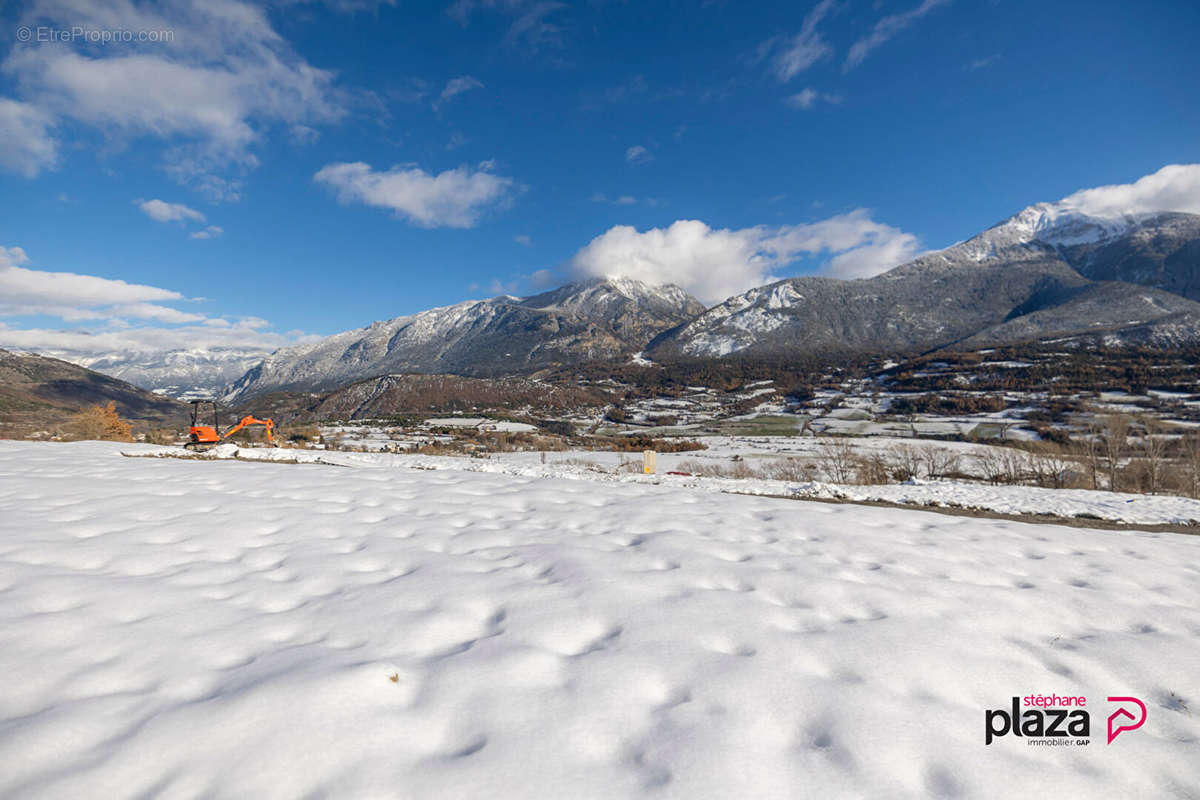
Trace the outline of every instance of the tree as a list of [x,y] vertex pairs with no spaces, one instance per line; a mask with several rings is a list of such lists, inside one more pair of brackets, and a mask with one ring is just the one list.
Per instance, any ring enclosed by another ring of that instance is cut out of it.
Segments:
[[1182,438],[1181,445],[1181,454],[1187,467],[1187,475],[1189,494],[1193,497],[1200,497],[1200,433],[1192,432]]
[[920,451],[921,459],[924,464],[927,476],[932,479],[948,477],[954,473],[958,472],[960,459],[959,455],[948,449],[941,448],[935,445],[926,445]]
[[1077,464],[1069,452],[1055,442],[1049,441],[1034,442],[1029,463],[1030,468],[1038,484],[1043,487],[1059,489],[1066,488],[1073,482],[1072,478]]
[[1090,488],[1096,490],[1100,488],[1100,482],[1099,478],[1103,457],[1103,441],[1102,430],[1098,420],[1093,418],[1086,433],[1074,441],[1073,449],[1085,466],[1090,480]]
[[133,442],[131,424],[121,419],[116,411],[114,401],[109,401],[106,406],[97,405],[86,407],[75,415],[70,424],[72,431],[82,439]]
[[911,445],[905,443],[894,445],[891,449],[890,455],[896,466],[895,473],[898,480],[903,481],[919,477],[924,461],[924,455],[921,450]]
[[1166,467],[1166,452],[1170,441],[1164,433],[1164,424],[1156,418],[1147,418],[1142,421],[1145,431],[1140,447],[1146,480],[1146,491],[1151,494],[1156,494],[1161,487],[1163,473]]
[[847,441],[841,438],[823,439],[819,444],[817,450],[817,459],[827,479],[839,484],[850,484],[854,480],[856,464],[854,447]]
[[1119,471],[1127,450],[1127,441],[1129,429],[1129,419],[1126,415],[1112,414],[1106,416],[1102,421],[1102,425],[1100,444],[1103,463],[1108,474],[1109,491],[1118,492],[1118,481]]

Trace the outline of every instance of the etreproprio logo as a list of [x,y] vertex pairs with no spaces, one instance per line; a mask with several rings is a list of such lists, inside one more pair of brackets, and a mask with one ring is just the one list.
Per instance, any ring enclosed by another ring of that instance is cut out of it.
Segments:
[[[1012,697],[1010,709],[989,709],[985,711],[985,744],[990,746],[995,738],[1011,735],[1026,738],[1027,745],[1056,746],[1084,746],[1090,744],[1091,720],[1086,696],[1029,694],[1022,698]],[[1128,696],[1108,696],[1107,702],[1118,706],[1107,718],[1107,744],[1111,745],[1120,733],[1137,729],[1145,723],[1147,716],[1146,706],[1140,699]]]

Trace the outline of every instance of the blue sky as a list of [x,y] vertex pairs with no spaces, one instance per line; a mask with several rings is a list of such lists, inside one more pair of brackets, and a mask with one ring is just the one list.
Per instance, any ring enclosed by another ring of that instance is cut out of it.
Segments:
[[[1199,6],[1192,2],[1044,2],[945,0],[795,3],[461,0],[450,2],[217,3],[50,0],[5,6],[0,22],[0,242],[0,346],[69,347],[64,330],[115,343],[247,342],[272,347],[302,334],[327,334],[438,305],[505,292],[522,294],[582,276],[615,272],[675,280],[710,303],[769,278],[813,272],[856,278],[963,239],[1034,202],[1058,199],[1086,187],[1130,183],[1167,165],[1200,163]],[[77,26],[93,33],[171,31],[172,42],[48,40]]]

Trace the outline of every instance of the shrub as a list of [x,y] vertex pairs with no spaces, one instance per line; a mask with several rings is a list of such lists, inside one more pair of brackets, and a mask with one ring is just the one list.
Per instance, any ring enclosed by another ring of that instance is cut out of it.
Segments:
[[175,444],[179,437],[176,431],[169,429],[157,428],[150,431],[146,434],[146,442],[158,445],[170,445]]
[[70,424],[71,431],[81,439],[132,442],[133,441],[131,424],[121,419],[116,411],[114,401],[109,401],[106,406],[96,405],[85,408],[74,416]]

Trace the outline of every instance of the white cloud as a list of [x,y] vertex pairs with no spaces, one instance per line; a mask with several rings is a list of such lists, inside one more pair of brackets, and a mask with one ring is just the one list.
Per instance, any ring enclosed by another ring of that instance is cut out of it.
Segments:
[[224,321],[225,325],[213,325],[207,319],[203,324],[174,327],[141,326],[97,331],[80,329],[60,330],[42,328],[22,329],[0,328],[0,348],[45,354],[86,363],[87,359],[104,354],[155,354],[178,350],[227,348],[242,351],[258,350],[264,353],[309,338],[296,333],[280,334]]
[[496,10],[513,18],[504,40],[509,46],[524,48],[532,53],[547,47],[562,47],[562,28],[549,20],[550,15],[568,7],[564,3],[547,0],[456,0],[446,11],[465,27],[476,10]]
[[211,225],[202,230],[191,233],[188,238],[195,239],[211,239],[220,237],[224,232],[223,228],[219,226]]
[[179,310],[163,304],[187,299],[171,290],[97,277],[63,272],[47,272],[24,267],[30,260],[20,247],[0,247],[0,316],[50,315],[75,324],[65,329],[11,327],[0,322],[0,348],[47,354],[87,366],[100,357],[135,354],[158,356],[170,351],[201,348],[234,350],[254,356],[299,341],[315,338],[298,331],[280,334],[267,330],[269,323],[257,317],[215,318]]
[[597,237],[577,253],[568,266],[580,277],[626,276],[652,283],[671,283],[681,286],[706,303],[713,303],[775,279],[776,273],[802,257],[828,256],[821,274],[842,278],[868,277],[912,259],[919,251],[917,237],[873,220],[866,210],[860,209],[813,223],[776,227],[759,226],[736,230],[712,228],[698,220],[680,220],[665,228],[655,228],[641,233],[631,226],[616,226]]
[[180,293],[166,289],[76,273],[43,271],[20,266],[28,262],[27,254],[19,247],[0,247],[0,316],[12,316],[42,314],[56,316],[69,321],[130,318],[149,319],[178,323],[202,321],[205,316],[183,312],[158,303],[185,299]]
[[517,243],[526,246],[532,246],[532,240],[530,236],[522,234],[514,235],[513,240]]
[[298,332],[281,335],[265,329],[269,323],[255,316],[230,320],[181,311],[161,303],[186,300],[183,295],[171,290],[80,274],[42,271],[24,267],[30,260],[20,247],[0,247],[0,316],[52,315],[70,323],[85,323],[64,329],[38,328],[16,328],[0,323],[0,348],[47,354],[86,365],[97,356],[131,353],[157,355],[168,351],[201,348],[224,348],[242,351],[269,351],[310,337]]
[[758,59],[767,57],[773,53],[771,60],[771,70],[780,82],[788,82],[797,75],[833,53],[833,49],[823,38],[817,27],[826,16],[837,7],[835,0],[821,0],[806,16],[798,33],[786,40],[776,36],[764,42],[759,49]]
[[974,71],[987,68],[1001,60],[1002,55],[998,53],[989,56],[973,59],[965,65],[965,70]]
[[58,160],[58,146],[49,131],[52,123],[49,116],[32,105],[5,98],[0,98],[0,141],[3,145],[0,149],[0,169],[17,173],[31,179],[43,170],[55,168]]
[[159,199],[152,199],[144,201],[138,201],[138,207],[142,212],[155,221],[164,223],[193,221],[203,223],[207,221],[205,215],[183,204],[166,202]]
[[795,94],[789,96],[784,99],[785,104],[797,109],[808,110],[812,108],[819,102],[823,102],[836,105],[841,102],[842,98],[837,95],[827,94],[821,93],[811,88],[806,88]]
[[397,0],[278,0],[282,5],[314,3],[326,6],[338,12],[349,14],[356,14],[360,12],[377,15],[383,6],[394,7]]
[[627,149],[625,155],[625,160],[630,163],[646,163],[654,158],[647,148],[641,145],[634,145]]
[[491,165],[486,162],[477,169],[463,166],[433,175],[413,165],[398,166],[386,171],[375,171],[364,162],[329,164],[316,173],[314,180],[334,189],[341,203],[359,202],[372,206],[392,209],[397,215],[423,227],[472,227],[486,209],[504,204],[516,187],[513,179],[496,175],[489,171]]
[[449,80],[440,95],[438,104],[443,104],[457,95],[476,89],[480,89],[485,86],[482,82],[470,75],[466,75]]
[[1062,199],[1062,204],[1092,215],[1170,211],[1200,214],[1200,164],[1180,164],[1166,166],[1129,184],[1116,184],[1080,190]]
[[30,7],[23,21],[67,30],[75,26],[97,30],[173,31],[173,41],[157,43],[109,44],[99,48],[57,42],[13,47],[0,69],[14,80],[19,94],[35,106],[46,119],[72,119],[94,127],[116,140],[153,136],[170,144],[164,155],[169,174],[182,182],[229,195],[237,193],[217,172],[252,169],[258,162],[251,149],[273,123],[288,127],[335,120],[344,114],[344,99],[333,87],[333,73],[310,66],[271,26],[265,8],[238,0],[188,0],[159,4],[117,0],[100,3],[82,3],[71,0],[41,0]]
[[813,88],[806,88],[800,92],[792,95],[785,99],[785,103],[795,108],[808,109],[814,105],[819,95]]
[[847,72],[860,64],[874,50],[927,14],[938,7],[947,4],[951,0],[922,0],[920,5],[908,11],[889,15],[880,19],[869,34],[855,42],[850,49],[844,67]]

